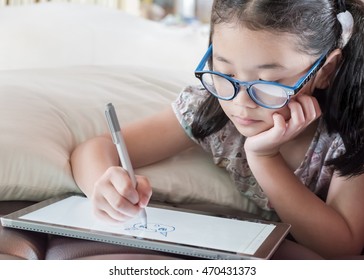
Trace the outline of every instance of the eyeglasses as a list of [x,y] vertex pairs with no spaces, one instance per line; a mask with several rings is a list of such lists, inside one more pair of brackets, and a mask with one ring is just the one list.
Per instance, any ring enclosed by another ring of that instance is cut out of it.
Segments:
[[270,109],[276,109],[284,107],[289,101],[290,97],[298,93],[303,87],[319,70],[326,60],[326,54],[322,55],[313,65],[305,75],[300,78],[294,86],[288,86],[275,82],[259,80],[248,82],[240,81],[219,72],[204,70],[207,62],[212,57],[212,46],[211,44],[206,53],[197,67],[195,71],[195,76],[199,79],[206,90],[216,97],[223,100],[231,100],[235,98],[239,92],[241,85],[245,87],[248,94],[255,103],[262,107]]

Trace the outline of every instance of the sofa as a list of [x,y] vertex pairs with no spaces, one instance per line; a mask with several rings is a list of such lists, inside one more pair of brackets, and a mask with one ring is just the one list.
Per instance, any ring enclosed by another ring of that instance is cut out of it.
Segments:
[[[113,102],[122,125],[162,109],[175,99],[184,86],[198,82],[193,75],[194,68],[207,47],[208,31],[206,26],[171,27],[132,16],[117,10],[97,6],[63,3],[44,3],[27,6],[0,8],[0,94],[1,98],[0,139],[0,217],[43,200],[70,192],[81,193],[72,176],[70,161],[71,152],[80,143],[92,137],[108,131],[104,115],[105,104]],[[136,173],[148,176],[153,186],[152,201],[184,209],[192,209],[241,217],[259,217],[259,209],[239,193],[224,170],[217,167],[205,152],[195,147],[167,160],[138,169]],[[0,259],[14,260],[23,259],[33,260],[100,259],[182,259],[186,257],[147,250],[126,247],[104,243],[0,227]],[[319,255],[289,240],[285,240],[272,259],[322,259]],[[351,256],[359,259],[364,256]]]

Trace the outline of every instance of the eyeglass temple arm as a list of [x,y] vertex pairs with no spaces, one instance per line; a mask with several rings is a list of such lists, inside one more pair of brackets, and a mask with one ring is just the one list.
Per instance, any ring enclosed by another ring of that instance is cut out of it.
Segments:
[[306,77],[302,77],[299,81],[298,80],[295,87],[297,88],[294,91],[294,93],[296,93],[301,90],[306,83],[320,70],[322,65],[325,63],[326,59],[326,54],[322,55],[312,67],[310,71]]
[[198,65],[195,71],[202,71],[207,61],[212,54],[212,44],[211,44],[208,49],[207,51]]

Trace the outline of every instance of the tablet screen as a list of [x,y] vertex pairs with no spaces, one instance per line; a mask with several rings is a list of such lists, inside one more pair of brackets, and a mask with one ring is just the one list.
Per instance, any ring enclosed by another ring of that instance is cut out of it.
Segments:
[[56,225],[79,228],[88,231],[92,231],[105,232],[116,235],[132,236],[138,238],[200,247],[237,253],[253,255],[275,228],[275,224],[246,221],[199,214],[161,208],[151,207],[146,208],[148,223],[146,229],[142,224],[138,217],[123,223],[117,223],[105,222],[93,215],[91,203],[87,198],[79,196],[71,196],[19,217],[19,219],[34,221]]

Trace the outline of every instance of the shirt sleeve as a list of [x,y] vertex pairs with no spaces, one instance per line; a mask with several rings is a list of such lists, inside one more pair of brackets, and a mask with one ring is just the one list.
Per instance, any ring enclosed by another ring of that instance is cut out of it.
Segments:
[[183,128],[186,133],[192,140],[201,145],[200,141],[197,140],[193,135],[191,130],[191,126],[194,120],[197,111],[201,104],[207,97],[207,93],[203,88],[194,86],[188,86],[182,90],[178,97],[172,104],[172,108],[179,122]]

